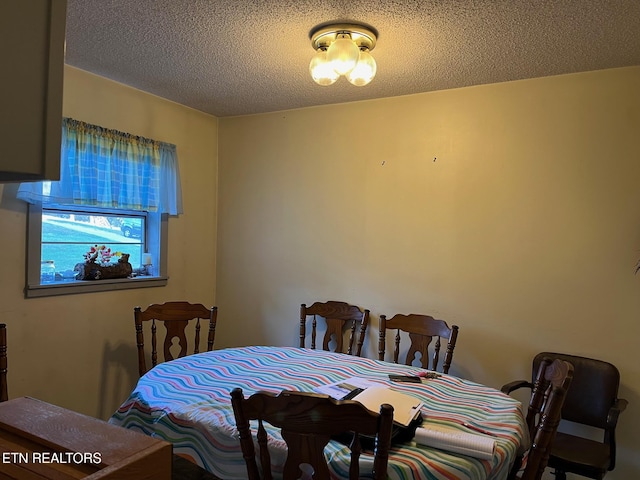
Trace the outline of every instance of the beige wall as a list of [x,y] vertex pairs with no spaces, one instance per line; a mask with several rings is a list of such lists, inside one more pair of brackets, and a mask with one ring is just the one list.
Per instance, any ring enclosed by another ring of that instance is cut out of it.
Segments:
[[178,299],[213,304],[215,299],[216,203],[217,173],[217,119],[213,117],[71,67],[66,67],[64,87],[64,115],[95,124],[175,144],[177,148],[182,179],[184,214],[169,219],[169,284],[165,287],[31,299],[23,299],[25,281],[26,204],[15,199],[16,185],[0,185],[0,322],[7,322],[9,342],[9,397],[28,395],[91,415],[108,418],[129,393],[138,377],[133,320],[133,306]]
[[346,301],[371,309],[373,324],[365,354],[373,357],[378,314],[429,313],[461,327],[452,373],[494,386],[530,375],[530,360],[537,351],[552,350],[601,358],[618,365],[622,375],[621,395],[631,401],[619,431],[619,468],[606,478],[626,480],[640,476],[640,369],[636,354],[640,330],[640,276],[634,276],[634,267],[640,256],[640,68],[636,67],[445,91],[395,98],[220,120],[217,304],[221,313],[218,335],[220,346],[251,344],[296,345],[299,304],[329,299]]

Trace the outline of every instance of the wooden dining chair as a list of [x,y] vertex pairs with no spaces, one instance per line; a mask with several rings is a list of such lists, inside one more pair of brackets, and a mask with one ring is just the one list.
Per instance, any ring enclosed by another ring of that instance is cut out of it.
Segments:
[[[379,414],[372,413],[359,403],[351,400],[339,401],[328,396],[313,393],[284,391],[277,395],[266,392],[258,392],[245,399],[241,388],[235,388],[230,395],[249,480],[260,480],[260,469],[264,479],[271,479],[272,470],[265,423],[281,429],[282,437],[287,445],[287,455],[283,472],[283,480],[313,479],[318,480],[329,480],[329,470],[323,450],[333,436],[347,432],[354,432],[350,446],[351,452],[349,472],[349,480],[359,479],[359,458],[362,450],[360,440],[361,435],[375,437],[375,444],[373,468],[373,479],[378,480],[386,479],[393,420],[393,406],[386,404],[381,405]],[[258,468],[249,420],[258,420],[257,439],[261,469]]]
[[[406,365],[412,365],[419,353],[422,368],[433,370],[438,369],[442,338],[447,341],[442,370],[445,374],[449,372],[457,339],[459,327],[455,325],[449,326],[445,321],[436,319],[427,315],[412,314],[406,315],[398,314],[389,319],[384,315],[380,315],[379,340],[379,360],[385,360],[386,340],[386,333],[388,329],[396,330],[393,358],[394,363],[399,363],[401,332],[408,333],[410,343],[404,363]],[[433,348],[432,363],[429,362],[429,347],[435,337]]]
[[7,373],[7,343],[6,324],[2,323],[4,324],[0,324],[0,402],[8,400]]
[[[208,308],[201,304],[193,304],[186,302],[168,302],[161,304],[153,304],[144,310],[138,306],[134,308],[134,316],[138,357],[139,376],[143,375],[148,371],[147,367],[144,338],[144,324],[150,324],[151,346],[150,358],[152,367],[156,366],[158,362],[157,335],[157,321],[165,325],[165,333],[161,349],[163,362],[188,355],[188,334],[193,334],[193,344],[192,351],[193,355],[200,352],[200,320],[208,320],[208,327],[206,351],[212,351],[214,346],[217,317],[217,307]],[[171,351],[180,348],[176,354]],[[177,347],[173,346],[177,338]]]
[[[523,459],[522,457],[517,458],[510,472],[508,480],[540,480],[548,463],[552,443],[557,431],[561,416],[561,411],[572,382],[574,371],[573,365],[566,361],[543,356],[538,365],[537,374],[533,383],[526,419],[530,435],[531,446],[526,454],[526,465],[523,471],[519,474]],[[502,387],[503,393],[510,393],[515,385],[513,382]]]
[[[570,473],[597,480],[602,480],[607,472],[615,468],[616,450],[615,432],[619,416],[627,407],[628,401],[618,397],[620,378],[619,370],[609,362],[585,357],[553,352],[541,352],[535,356],[532,366],[532,375],[536,372],[543,358],[560,359],[570,362],[574,367],[574,377],[562,409],[562,421],[595,429],[602,433],[601,441],[566,432],[558,432],[552,444],[549,460],[549,467],[554,469],[556,480],[566,480],[566,474]],[[526,380],[510,382],[502,388],[508,392],[521,388],[533,388],[533,383]]]
[[[309,307],[301,303],[300,314],[300,347],[305,348],[307,318],[312,315],[311,328],[311,348],[316,349],[317,317],[324,318],[326,325],[326,331],[323,338],[322,349],[329,351],[332,340],[336,343],[333,351],[344,353],[343,342],[345,329],[349,328],[349,336],[347,354],[352,355],[355,340],[356,344],[355,356],[361,356],[370,314],[368,308],[362,311],[359,307],[340,301],[329,301],[325,302],[315,302]],[[358,337],[356,342],[356,333]]]

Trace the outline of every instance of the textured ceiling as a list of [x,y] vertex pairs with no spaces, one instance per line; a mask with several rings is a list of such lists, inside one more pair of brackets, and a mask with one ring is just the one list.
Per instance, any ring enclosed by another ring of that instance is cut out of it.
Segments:
[[[640,0],[394,0],[375,2],[351,1],[267,0],[68,0],[66,63],[219,117],[249,114],[418,93],[474,85],[640,64]],[[369,86],[355,88],[344,79],[329,87],[317,86],[311,79],[307,67],[314,53],[308,36],[312,27],[330,21],[348,21],[372,25],[380,34],[373,53],[378,65],[378,74]]]

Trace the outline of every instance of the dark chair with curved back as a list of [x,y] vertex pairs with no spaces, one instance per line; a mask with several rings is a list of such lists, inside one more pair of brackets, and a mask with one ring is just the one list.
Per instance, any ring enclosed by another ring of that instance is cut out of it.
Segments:
[[337,343],[334,351],[344,353],[343,344],[344,329],[349,328],[349,336],[347,354],[352,355],[356,333],[358,337],[356,344],[355,355],[361,356],[363,346],[369,321],[369,310],[361,311],[359,307],[340,301],[328,301],[326,302],[315,302],[309,307],[301,303],[300,314],[300,348],[305,347],[307,317],[312,315],[311,342],[311,348],[316,349],[317,316],[324,318],[326,323],[326,329],[322,345],[323,350],[330,351],[330,343],[332,339]]
[[[395,343],[393,361],[397,364],[400,350],[401,331],[407,332],[411,341],[404,364],[412,365],[418,353],[421,355],[420,359],[422,368],[434,370],[438,368],[441,345],[441,339],[448,340],[441,372],[447,374],[453,358],[453,354],[457,339],[459,327],[455,325],[449,327],[445,321],[436,319],[427,315],[412,314],[406,315],[398,314],[389,319],[384,315],[380,315],[379,342],[379,360],[385,360],[386,340],[386,329],[396,330]],[[429,347],[434,337],[437,337],[434,345],[431,366],[429,362]]]
[[[329,480],[329,471],[323,450],[332,436],[347,432],[353,432],[349,479],[354,480],[360,478],[358,460],[361,452],[360,435],[376,437],[372,478],[378,480],[387,479],[387,466],[393,423],[393,406],[382,404],[379,415],[372,413],[359,403],[351,400],[339,401],[324,395],[302,392],[282,392],[277,395],[265,392],[258,392],[245,399],[239,387],[231,392],[231,399],[249,480],[260,480],[260,469],[265,479],[271,479],[271,464],[264,422],[280,429],[288,448],[283,474],[283,480],[313,479],[318,480]],[[258,420],[257,436],[261,469],[257,465],[254,445],[249,420]]]
[[8,400],[7,375],[7,345],[6,324],[0,324],[0,402]]
[[[540,480],[548,463],[551,446],[561,419],[561,410],[573,380],[574,369],[572,364],[563,360],[543,357],[538,364],[537,373],[532,384],[532,390],[526,418],[530,435],[531,445],[528,452],[526,466],[522,474],[517,476],[522,463],[522,457],[517,458],[509,474],[508,480]],[[507,384],[502,390],[507,394],[509,389]]]
[[[620,377],[618,369],[608,362],[584,357],[552,352],[542,352],[535,356],[533,363],[534,373],[544,357],[568,361],[574,365],[575,371],[573,382],[562,409],[562,420],[592,427],[603,432],[603,442],[558,431],[552,446],[548,467],[555,469],[556,480],[566,480],[566,472],[598,480],[603,479],[607,471],[613,470],[615,466],[616,452],[615,432],[619,415],[627,407],[627,400],[618,398]],[[509,383],[502,388],[505,393],[522,387],[531,388],[532,384],[524,380]]]
[[[213,350],[217,317],[217,307],[208,308],[201,304],[193,304],[186,302],[167,302],[163,304],[153,304],[143,311],[139,306],[134,308],[134,315],[138,356],[139,376],[143,375],[148,371],[144,343],[144,325],[146,321],[150,324],[151,344],[151,367],[157,366],[158,360],[156,321],[164,324],[166,330],[162,346],[162,361],[168,361],[188,355],[188,344],[187,333],[193,333],[193,344],[192,353],[200,353],[200,319],[208,320],[207,345],[207,351]],[[178,342],[179,351],[175,356],[171,351],[175,338]]]

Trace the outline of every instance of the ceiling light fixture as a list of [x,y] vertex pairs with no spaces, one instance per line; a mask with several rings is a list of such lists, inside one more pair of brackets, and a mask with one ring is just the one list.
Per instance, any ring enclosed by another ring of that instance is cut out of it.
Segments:
[[369,52],[376,46],[377,34],[371,28],[355,24],[332,24],[313,29],[310,34],[312,46],[316,52],[309,65],[309,71],[314,81],[320,85],[326,86],[335,83],[339,77],[344,75],[351,84],[358,86],[368,85],[375,76],[377,67],[375,60]]

